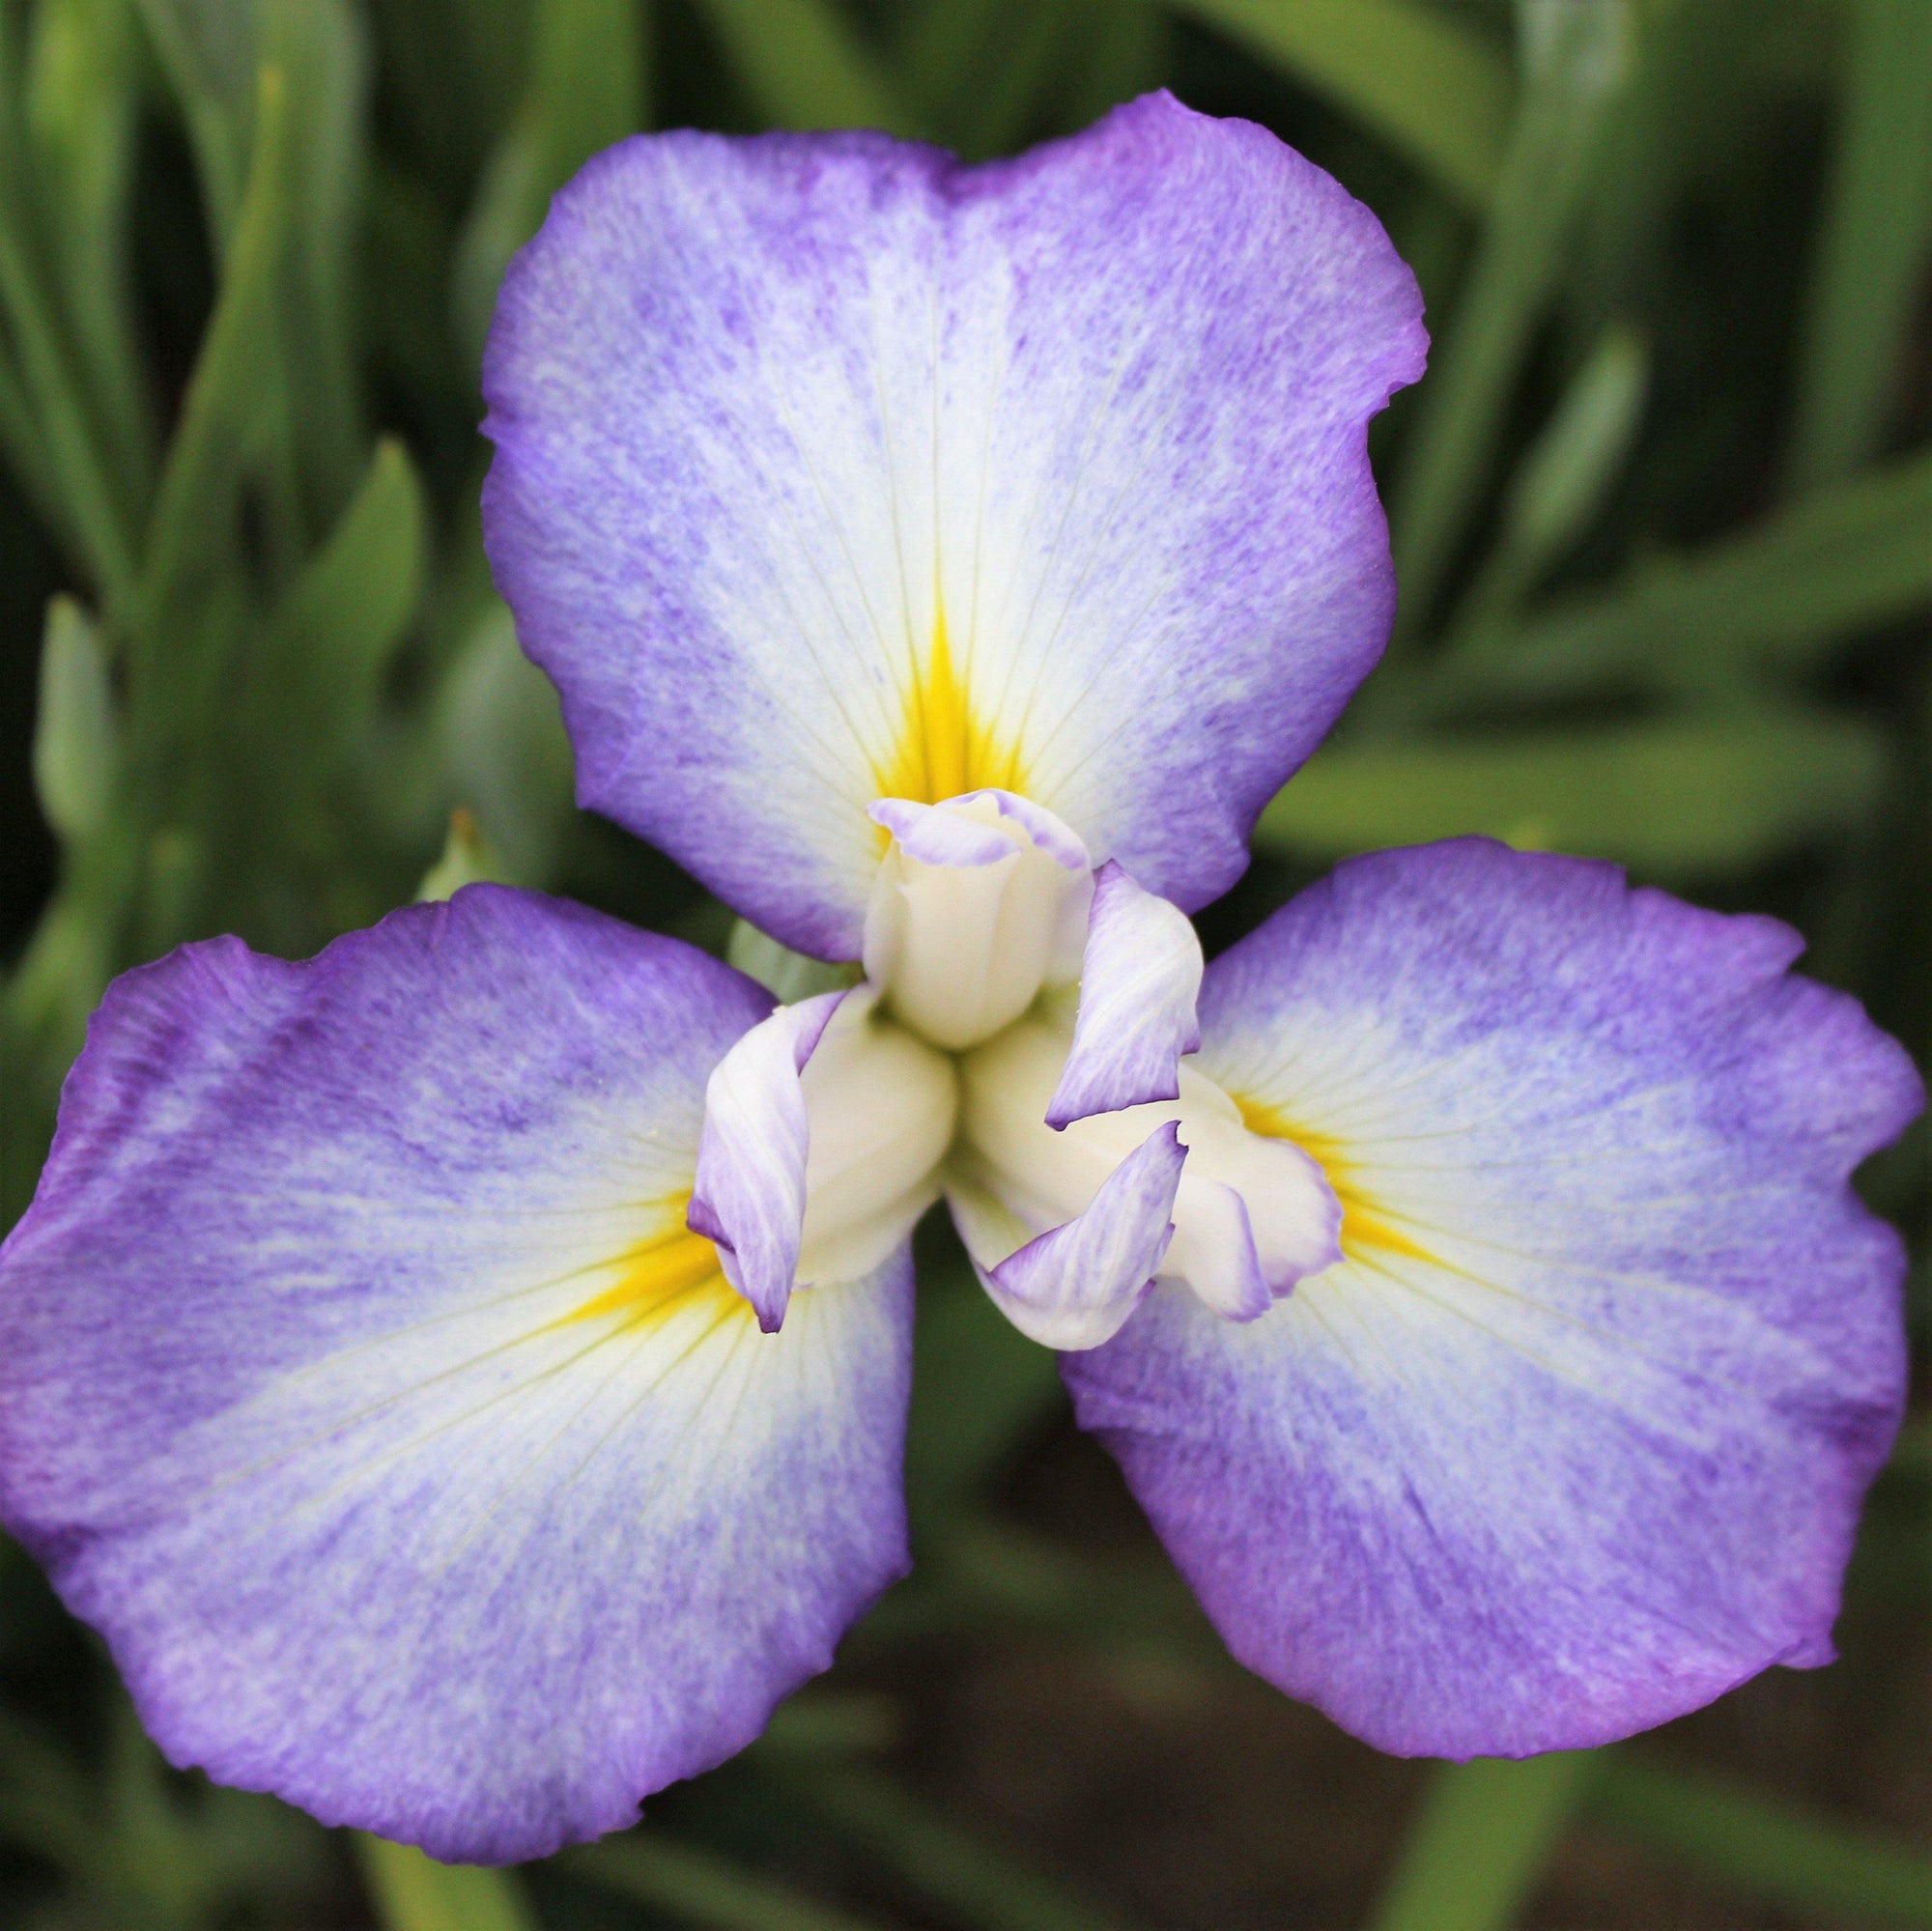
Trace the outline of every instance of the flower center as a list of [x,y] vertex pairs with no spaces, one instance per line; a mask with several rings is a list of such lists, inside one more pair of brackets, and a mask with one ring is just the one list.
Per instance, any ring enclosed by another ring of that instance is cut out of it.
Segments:
[[1316,1163],[1293,1144],[1250,1131],[1236,1103],[1213,1082],[1182,1064],[1179,1097],[1091,1116],[1056,1132],[1043,1118],[1067,1052],[1065,1036],[1041,1020],[1028,1020],[961,1060],[959,1141],[972,1177],[1029,1233],[1063,1225],[1084,1211],[1118,1166],[1166,1122],[1175,1122],[1188,1156],[1171,1212],[1174,1232],[1155,1275],[1183,1282],[1223,1313],[1248,1314],[1238,1274],[1243,1250],[1230,1222],[1230,1193],[1244,1207],[1262,1279],[1274,1293],[1335,1258],[1339,1206]]
[[1051,813],[1010,792],[981,789],[930,806],[904,799],[881,799],[870,813],[893,837],[872,888],[864,942],[864,971],[893,1016],[934,1045],[958,1052],[989,1038],[1020,1018],[1045,987],[1078,979],[1094,888],[1088,854],[1080,839]]

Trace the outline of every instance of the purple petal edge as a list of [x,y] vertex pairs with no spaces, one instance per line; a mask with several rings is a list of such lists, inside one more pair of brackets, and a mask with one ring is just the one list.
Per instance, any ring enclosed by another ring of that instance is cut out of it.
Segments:
[[1517,1756],[1607,1743],[1696,1708],[1771,1664],[1824,1662],[1861,1498],[1897,1431],[1905,1389],[1899,1238],[1860,1206],[1846,1180],[1856,1162],[1898,1135],[1923,1103],[1912,1064],[1845,996],[1786,974],[1800,941],[1773,920],[1718,916],[1625,884],[1616,868],[1464,839],[1349,862],[1214,962],[1203,989],[1204,1072],[1345,1148],[1357,1199],[1412,1247],[1372,1243],[1243,1328],[1217,1320],[1185,1293],[1158,1288],[1113,1342],[1062,1363],[1081,1425],[1100,1434],[1237,1658],[1378,1747],[1400,1754]]
[[1195,1006],[1204,969],[1200,943],[1187,917],[1172,904],[1143,890],[1117,862],[1109,860],[1095,874],[1073,1043],[1045,1119],[1058,1129],[1091,1115],[1179,1096],[1178,1059],[1198,1049],[1202,1038]]
[[867,1282],[801,1295],[782,1336],[764,1336],[721,1283],[658,1331],[598,1311],[613,1269],[689,1184],[709,1068],[770,1004],[759,987],[692,949],[537,895],[474,885],[443,904],[411,907],[297,965],[222,939],[189,947],[110,986],[70,1080],[40,1193],[0,1252],[0,1521],[44,1563],[68,1606],[103,1634],[148,1728],[173,1762],[461,1862],[524,1860],[634,1822],[639,1798],[742,1748],[783,1697],[829,1662],[841,1632],[907,1565],[900,1461],[910,1363],[911,1264],[902,1251]]
[[1040,1235],[980,1276],[996,1302],[1021,1331],[1045,1346],[1062,1349],[1091,1349],[1114,1335],[1147,1294],[1173,1230],[1170,1216],[1187,1154],[1179,1142],[1178,1126],[1170,1121],[1118,1165],[1085,1211],[1070,1221]]
[[754,1308],[764,1333],[781,1327],[796,1274],[806,1204],[807,1109],[800,1077],[847,991],[834,990],[772,1011],[739,1039],[710,1075],[687,1225],[716,1243],[728,1279]]

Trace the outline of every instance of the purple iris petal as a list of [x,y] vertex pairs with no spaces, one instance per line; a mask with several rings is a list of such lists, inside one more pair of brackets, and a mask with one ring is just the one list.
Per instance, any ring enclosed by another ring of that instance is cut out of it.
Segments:
[[1323,1160],[1345,1205],[1344,1259],[1246,1327],[1217,1320],[1186,1292],[1158,1289],[1113,1343],[1065,1363],[1082,1424],[1101,1434],[1237,1657],[1381,1748],[1462,1757],[1595,1745],[1669,1718],[1774,1662],[1823,1662],[1861,1495],[1894,1434],[1903,1395],[1899,1241],[1847,1187],[1855,1163],[1901,1130],[1922,1099],[1909,1061],[1846,997],[1784,974],[1800,941],[1772,920],[1720,917],[1624,884],[1616,869],[1469,840],[1355,860],[1208,968],[1200,1064],[1264,1129],[1291,1134]]
[[1186,1155],[1175,1124],[1169,1122],[1119,1165],[1082,1214],[1036,1237],[981,1275],[990,1294],[1021,1330],[1045,1346],[1069,1349],[1093,1348],[1116,1333],[1147,1292],[1174,1229],[1170,1218]]
[[753,1306],[763,1331],[776,1332],[783,1322],[797,1268],[805,1211],[808,1143],[807,1104],[799,1078],[846,992],[834,990],[775,1010],[735,1043],[710,1074],[688,1220],[690,1228],[717,1242],[726,1276]]
[[1012,858],[1020,847],[996,825],[989,825],[936,807],[892,797],[876,801],[867,811],[872,821],[892,833],[903,851],[925,866],[982,867]]
[[259,957],[230,939],[188,948],[111,987],[65,1093],[59,1133],[37,1201],[0,1253],[0,1519],[45,1562],[69,1605],[106,1635],[149,1729],[174,1760],[460,1860],[525,1859],[629,1823],[643,1794],[721,1760],[755,1736],[776,1701],[827,1662],[844,1627],[906,1564],[899,1464],[909,1368],[910,1271],[903,1250],[867,1281],[798,1294],[781,1334],[766,1336],[684,1217],[708,1071],[770,1002],[754,984],[685,947],[536,895],[481,885],[339,941],[306,965]]
[[866,807],[882,795],[926,803],[987,787],[1024,794],[1184,909],[1207,903],[1240,874],[1258,809],[1318,742],[1380,649],[1394,602],[1385,530],[1365,455],[1366,420],[1422,367],[1418,291],[1369,211],[1259,127],[1203,117],[1159,94],[1124,106],[1078,136],[981,169],[875,135],[639,137],[599,157],[566,190],[505,281],[485,365],[495,460],[485,497],[486,543],[525,644],[560,686],[585,802],[656,841],[761,927],[818,956],[856,957],[879,845]]
[[1196,1007],[1203,971],[1202,948],[1190,922],[1177,907],[1140,888],[1116,862],[1110,861],[1095,875],[1073,1044],[1045,1118],[1057,1129],[1096,1113],[1179,1096],[1179,1057],[1196,1051],[1201,1041]]

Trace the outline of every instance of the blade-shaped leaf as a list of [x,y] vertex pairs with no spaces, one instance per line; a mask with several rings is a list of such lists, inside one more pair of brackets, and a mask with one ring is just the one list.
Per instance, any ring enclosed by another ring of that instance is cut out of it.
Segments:
[[452,296],[458,333],[472,360],[479,356],[497,290],[510,258],[537,229],[552,197],[591,156],[642,127],[645,91],[644,15],[635,0],[538,0],[531,25],[533,74],[530,87],[491,158],[459,243]]
[[975,1931],[1122,1931],[1122,1920],[1069,1893],[1054,1882],[922,1802],[886,1774],[858,1766],[815,1763],[792,1786],[839,1830]]
[[261,0],[260,57],[286,74],[291,111],[290,145],[291,244],[284,267],[279,333],[289,434],[309,526],[327,527],[356,485],[367,450],[354,337],[355,293],[353,273],[363,206],[368,82],[367,36],[361,14],[345,0]]
[[44,0],[33,16],[26,75],[26,123],[63,296],[71,318],[72,339],[125,510],[134,520],[143,512],[155,467],[154,431],[133,334],[126,251],[128,201],[132,173],[138,81],[135,27],[127,0]]
[[260,0],[135,0],[144,25],[182,111],[194,147],[208,224],[219,251],[226,251],[238,221],[247,171],[258,52],[257,28]]
[[505,1872],[481,1867],[440,1864],[412,1847],[358,1832],[355,1841],[362,1869],[384,1931],[537,1931],[537,1921],[526,1904],[516,1880]]
[[1522,845],[1615,860],[1655,875],[1691,876],[1743,867],[1864,820],[1880,793],[1887,768],[1882,739],[1871,727],[1854,719],[1809,710],[1764,707],[1730,715],[1521,736],[1341,744],[1318,753],[1265,809],[1255,833],[1256,845],[1324,859],[1464,834],[1482,834]]
[[1177,9],[1215,27],[1374,128],[1429,171],[1445,190],[1469,208],[1484,208],[1496,188],[1509,133],[1512,86],[1507,64],[1494,48],[1443,13],[1411,0],[1174,0]]
[[1621,473],[1640,419],[1648,379],[1649,356],[1645,340],[1627,327],[1611,326],[1577,374],[1558,406],[1519,465],[1504,495],[1501,528],[1495,544],[1458,612],[1457,631],[1492,623],[1550,570],[1589,528]]
[[1732,1889],[1796,1910],[1905,1925],[1932,1926],[1932,1858],[1920,1849],[1818,1816],[1800,1806],[1712,1774],[1681,1772],[1625,1747],[1605,1752],[1586,1794],[1587,1810],[1605,1830],[1695,1867]]
[[1802,490],[1840,479],[1874,455],[1897,397],[1902,358],[1932,241],[1932,0],[1857,0],[1847,11],[1849,33],[1837,147],[1811,279],[1790,464],[1791,483]]
[[874,128],[908,136],[920,131],[908,107],[900,101],[882,64],[827,0],[699,0],[700,11],[717,34],[750,98],[774,126],[797,129]]
[[[225,260],[220,296],[204,338],[163,470],[143,558],[140,613],[146,647],[134,661],[157,669],[155,655],[173,610],[197,573],[211,564],[215,547],[228,540],[230,496],[260,426],[265,372],[272,366],[275,291],[293,213],[290,196],[287,83],[279,70],[266,69],[261,76],[257,129],[248,184],[232,246]],[[205,700],[207,693],[176,662],[166,677],[176,702]]]
[[1500,421],[1535,328],[1560,274],[1565,249],[1599,151],[1609,108],[1629,74],[1632,32],[1628,0],[1535,0],[1524,10],[1525,71],[1520,108],[1475,262],[1418,394],[1416,418],[1391,511],[1405,631],[1424,619],[1468,525],[1494,455]]
[[1746,533],[1684,558],[1647,562],[1616,588],[1565,599],[1529,619],[1505,649],[1488,655],[1479,670],[1445,665],[1434,701],[1444,704],[1488,691],[1521,696],[1555,696],[1634,682],[1658,687],[1707,682],[1715,670],[1744,660],[1802,671],[1849,632],[1905,614],[1932,599],[1932,455],[1918,455],[1805,498]]
[[249,733],[276,762],[279,782],[288,783],[326,770],[365,723],[379,696],[383,676],[420,602],[426,560],[426,508],[411,459],[401,442],[385,438],[370,463],[361,486],[321,552],[311,560],[273,619],[250,662]]
[[1371,1931],[1507,1931],[1568,1826],[1595,1765],[1591,1752],[1559,1752],[1519,1761],[1485,1759],[1438,1766],[1421,1808],[1401,1849],[1396,1870],[1370,1922]]
[[120,758],[119,731],[109,681],[106,655],[97,628],[77,603],[62,595],[49,603],[43,639],[37,723],[32,751],[33,775],[46,821],[65,841],[88,839],[104,827],[111,809]]
[[647,1830],[561,1855],[555,1867],[597,1888],[645,1905],[676,1921],[716,1931],[884,1931],[878,1924],[806,1899],[778,1882],[751,1873],[712,1854]]
[[520,650],[508,610],[493,601],[471,631],[438,691],[430,731],[442,768],[442,787],[450,805],[472,809],[485,836],[519,883],[539,887],[547,882],[572,805],[572,754],[554,686]]
[[0,379],[6,396],[0,413],[12,440],[31,444],[22,471],[54,511],[57,527],[97,587],[109,617],[120,617],[132,597],[135,578],[128,490],[118,485],[54,292],[56,282],[39,245],[32,217],[35,200],[25,131],[19,124],[12,34],[0,34],[0,314],[13,340],[17,369]]

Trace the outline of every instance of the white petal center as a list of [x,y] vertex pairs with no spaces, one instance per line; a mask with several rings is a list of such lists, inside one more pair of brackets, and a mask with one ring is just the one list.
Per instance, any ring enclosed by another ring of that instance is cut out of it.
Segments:
[[899,1243],[939,1192],[938,1168],[954,1132],[958,1088],[952,1061],[884,1016],[863,988],[843,1001],[800,1077],[808,1122],[806,1204],[797,1274],[801,1284],[849,1280],[869,1272]]
[[1117,1166],[1165,1122],[1176,1122],[1188,1156],[1173,1209],[1174,1235],[1158,1266],[1157,1278],[1183,1280],[1212,1305],[1222,1305],[1230,1238],[1228,1188],[1244,1204],[1262,1272],[1278,1292],[1335,1257],[1339,1205],[1315,1161],[1292,1144],[1249,1131],[1235,1103],[1218,1086],[1184,1064],[1179,1068],[1179,1096],[1089,1117],[1056,1132],[1043,1118],[1067,1053],[1067,1036],[1041,1020],[1028,1020],[963,1058],[961,1067],[961,1133],[975,1176],[1011,1214],[1035,1233],[1064,1224],[1085,1210]]
[[1044,985],[1067,982],[1078,977],[1094,887],[1085,847],[1053,814],[1009,793],[980,790],[931,807],[896,799],[879,800],[871,815],[895,835],[873,885],[864,943],[864,969],[895,1019],[937,1046],[957,1052],[989,1038],[1026,1012]]

